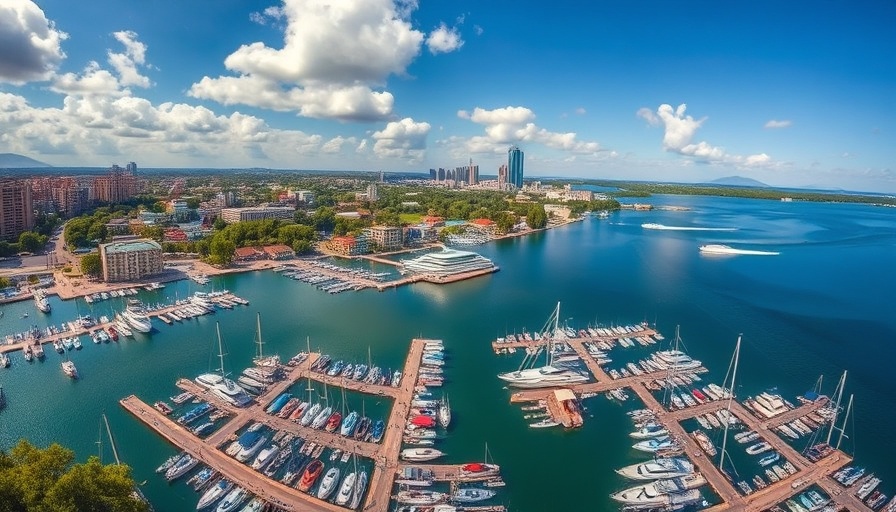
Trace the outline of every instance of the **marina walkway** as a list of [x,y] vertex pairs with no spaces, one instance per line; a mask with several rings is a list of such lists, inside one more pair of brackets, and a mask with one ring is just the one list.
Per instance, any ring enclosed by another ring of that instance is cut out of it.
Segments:
[[[238,409],[187,379],[180,379],[176,385],[218,408],[231,414],[225,425],[204,440],[193,435],[190,430],[162,414],[133,395],[120,400],[121,405],[138,419],[157,432],[170,442],[218,470],[227,478],[265,500],[275,504],[287,511],[345,511],[346,509],[320,500],[271,479],[228,456],[218,448],[235,439],[238,431],[250,422],[261,422],[273,429],[287,431],[308,441],[360,455],[374,460],[374,468],[362,511],[387,512],[393,484],[399,464],[399,452],[426,340],[413,339],[402,372],[401,385],[397,388],[367,385],[351,387],[357,391],[394,399],[382,444],[357,441],[336,434],[301,426],[294,422],[264,413],[267,405],[296,382],[308,377],[323,377],[309,369],[321,354],[311,354],[300,364],[289,369],[288,377],[272,386],[249,407]],[[354,381],[344,381],[335,384],[361,384]]]

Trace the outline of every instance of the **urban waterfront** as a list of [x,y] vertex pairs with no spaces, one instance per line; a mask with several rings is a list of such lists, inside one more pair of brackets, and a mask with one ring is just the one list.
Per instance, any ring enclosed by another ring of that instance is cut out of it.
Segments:
[[[890,408],[896,387],[888,377],[896,330],[889,293],[896,284],[890,265],[896,240],[896,222],[890,209],[858,205],[796,203],[681,196],[657,196],[653,203],[690,207],[690,211],[616,212],[607,220],[593,218],[558,229],[474,248],[502,268],[497,274],[446,286],[419,284],[391,290],[330,295],[268,271],[216,278],[204,288],[186,280],[140,296],[146,303],[167,302],[197,290],[228,289],[250,301],[250,305],[171,326],[155,321],[156,334],[112,344],[86,347],[72,356],[84,378],[72,383],[59,371],[57,354],[48,351],[45,362],[27,364],[15,353],[13,368],[0,371],[0,379],[10,403],[0,414],[0,447],[8,448],[23,436],[40,446],[55,440],[75,449],[79,460],[98,452],[100,414],[108,414],[123,460],[131,465],[157,510],[191,510],[197,496],[183,484],[168,485],[152,470],[175,450],[119,408],[118,399],[133,393],[150,402],[176,394],[177,377],[192,377],[217,365],[214,324],[220,321],[230,370],[247,366],[254,351],[255,312],[261,312],[266,349],[287,357],[303,349],[308,336],[312,347],[344,359],[366,360],[369,348],[376,365],[395,368],[401,364],[412,337],[442,338],[450,355],[445,390],[450,396],[455,419],[449,438],[439,444],[451,463],[482,459],[486,443],[509,485],[499,495],[511,510],[614,509],[606,495],[626,485],[612,470],[646,458],[629,449],[631,424],[624,412],[638,406],[632,398],[623,408],[601,396],[585,400],[588,411],[583,429],[568,432],[531,430],[495,374],[516,367],[522,356],[494,356],[490,342],[506,333],[538,329],[558,300],[570,326],[648,322],[671,339],[677,324],[688,351],[712,370],[705,378],[721,384],[738,333],[745,335],[737,396],[744,397],[774,386],[789,400],[812,388],[819,374],[824,374],[828,394],[841,371],[849,370],[847,393],[856,393],[855,427],[844,447],[884,480],[882,489],[890,495],[896,488],[895,453],[888,428],[896,416]],[[29,301],[3,306],[0,335],[75,318],[80,313],[107,314],[119,299],[93,304],[52,299],[53,313],[44,318]],[[697,252],[705,242],[781,252],[775,257],[708,257]],[[642,229],[644,221],[673,226],[738,228],[734,231],[662,231]]]

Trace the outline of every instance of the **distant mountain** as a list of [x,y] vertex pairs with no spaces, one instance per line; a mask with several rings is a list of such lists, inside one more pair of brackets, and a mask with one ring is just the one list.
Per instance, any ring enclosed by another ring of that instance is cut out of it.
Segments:
[[53,167],[50,165],[22,155],[10,153],[0,153],[0,168],[34,168]]
[[770,186],[762,182],[749,178],[738,176],[730,176],[716,179],[709,182],[710,184],[731,186],[752,187],[758,187],[769,188]]

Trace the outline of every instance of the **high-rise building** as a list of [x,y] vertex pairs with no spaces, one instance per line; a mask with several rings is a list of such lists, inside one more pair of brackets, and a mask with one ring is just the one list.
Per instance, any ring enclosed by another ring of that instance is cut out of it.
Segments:
[[113,165],[108,174],[103,176],[99,176],[94,179],[93,194],[93,199],[97,201],[111,203],[120,203],[128,200],[134,197],[137,193],[137,183],[136,178],[132,169],[136,171],[136,164],[132,162],[124,169],[117,165]]
[[378,201],[379,197],[378,191],[376,183],[370,183],[367,188],[367,197],[368,201],[373,202]]
[[524,152],[518,147],[514,145],[508,149],[508,156],[509,184],[513,186],[517,189],[522,189],[523,184],[524,158]]
[[477,185],[479,182],[479,166],[473,164],[472,159],[470,159],[469,165],[467,168],[467,173],[466,180],[468,185]]
[[506,164],[502,164],[498,170],[498,186],[500,190],[505,190],[507,186],[508,182],[508,167]]
[[30,230],[34,227],[34,216],[31,185],[27,180],[0,180],[0,239],[16,240],[22,232]]

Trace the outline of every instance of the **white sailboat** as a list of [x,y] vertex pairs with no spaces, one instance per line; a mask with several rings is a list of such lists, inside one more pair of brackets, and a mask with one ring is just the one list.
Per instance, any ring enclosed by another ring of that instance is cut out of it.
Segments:
[[[554,311],[546,323],[545,333],[542,337],[548,340],[547,350],[542,344],[532,355],[527,354],[517,371],[499,374],[498,378],[508,383],[509,387],[529,389],[562,386],[586,382],[591,379],[584,373],[553,365],[554,353],[553,349],[556,338],[564,335],[558,326],[560,311],[559,301]],[[545,351],[546,361],[545,366],[535,367],[536,361],[542,351]]]
[[244,389],[228,378],[224,368],[224,356],[219,324],[216,323],[220,363],[220,374],[214,373],[207,373],[199,375],[195,380],[196,383],[208,389],[220,398],[238,407],[244,407],[248,405],[252,402],[252,398]]
[[263,356],[263,345],[260,320],[260,313],[257,313],[257,323],[256,342],[258,346],[256,356],[253,358],[253,362],[256,366],[268,368],[277,368],[280,363],[280,359],[279,355]]

